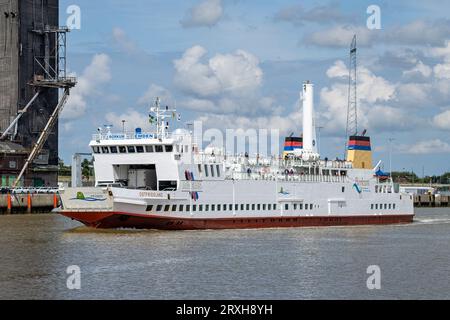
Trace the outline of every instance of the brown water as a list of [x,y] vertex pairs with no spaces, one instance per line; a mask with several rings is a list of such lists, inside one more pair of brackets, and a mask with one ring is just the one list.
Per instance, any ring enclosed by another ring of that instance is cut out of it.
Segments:
[[[57,215],[0,216],[0,299],[435,299],[450,299],[450,209],[419,210],[415,224],[400,226],[382,226],[292,229],[169,232],[155,231],[102,231],[89,229]],[[366,270],[369,265],[378,265],[381,269],[381,290],[368,291],[366,284],[367,277]],[[75,264],[81,268],[81,290],[69,290],[66,285],[66,268]]]

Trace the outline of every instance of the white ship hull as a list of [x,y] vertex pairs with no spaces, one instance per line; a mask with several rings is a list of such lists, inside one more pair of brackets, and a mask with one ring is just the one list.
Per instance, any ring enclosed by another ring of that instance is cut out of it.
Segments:
[[[409,195],[388,192],[388,189],[373,193],[374,185],[369,185],[363,188],[352,182],[343,180],[339,182],[240,180],[209,181],[201,183],[203,191],[198,193],[198,200],[192,199],[191,192],[176,191],[172,192],[133,190],[119,188],[103,189],[68,189],[61,194],[64,207],[61,213],[66,216],[79,221],[91,227],[102,228],[125,228],[182,230],[205,229],[262,228],[298,227],[408,223],[413,221],[414,214],[413,201]],[[88,200],[75,199],[78,192],[83,193]]]

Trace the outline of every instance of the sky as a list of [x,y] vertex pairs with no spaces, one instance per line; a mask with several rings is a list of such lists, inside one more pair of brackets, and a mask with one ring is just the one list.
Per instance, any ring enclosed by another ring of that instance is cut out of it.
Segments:
[[[354,33],[358,40],[358,115],[359,131],[367,130],[372,139],[375,164],[382,159],[384,169],[390,171],[390,157],[394,171],[413,171],[419,175],[441,174],[450,170],[450,19],[446,17],[450,4],[435,0],[423,1],[380,1],[350,0],[344,1],[188,0],[152,1],[146,0],[72,1],[60,0],[60,24],[64,25],[71,14],[66,11],[73,4],[80,8],[80,29],[75,29],[68,35],[68,70],[79,79],[60,120],[60,155],[68,164],[75,152],[89,152],[88,144],[99,126],[113,125],[117,132],[122,130],[122,120],[126,120],[127,131],[139,127],[149,130],[148,111],[156,96],[162,98],[164,104],[175,106],[182,115],[183,123],[200,120],[204,128],[233,129],[280,129],[282,135],[302,134],[302,113],[299,96],[303,81],[310,80],[315,86],[316,121],[320,129],[321,157],[336,158],[344,155],[348,87],[349,47]],[[371,4],[380,8],[380,29],[368,28],[367,20],[374,14],[366,12]]]

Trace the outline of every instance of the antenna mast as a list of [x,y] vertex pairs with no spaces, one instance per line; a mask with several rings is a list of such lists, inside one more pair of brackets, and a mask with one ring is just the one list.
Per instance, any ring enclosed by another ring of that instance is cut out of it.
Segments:
[[358,128],[357,101],[357,38],[355,34],[351,43],[350,54],[349,80],[348,108],[347,116],[346,139],[346,151],[350,136],[357,135]]

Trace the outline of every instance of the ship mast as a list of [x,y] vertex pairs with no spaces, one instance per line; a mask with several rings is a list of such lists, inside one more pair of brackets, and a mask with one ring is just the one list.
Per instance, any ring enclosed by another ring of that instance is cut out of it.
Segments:
[[165,108],[161,108],[161,101],[159,97],[155,101],[154,106],[150,110],[150,123],[152,124],[156,121],[156,134],[158,139],[164,139],[168,137],[169,133],[169,124],[168,119],[173,119],[180,116],[177,115],[176,109],[170,109],[167,105]]

